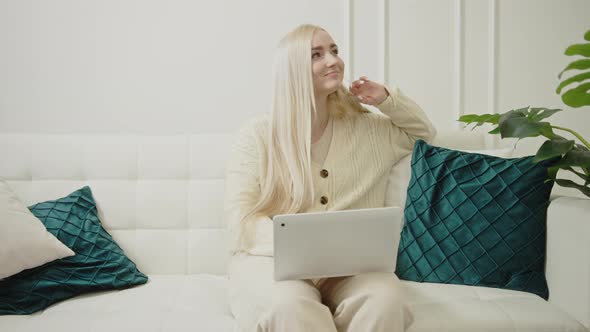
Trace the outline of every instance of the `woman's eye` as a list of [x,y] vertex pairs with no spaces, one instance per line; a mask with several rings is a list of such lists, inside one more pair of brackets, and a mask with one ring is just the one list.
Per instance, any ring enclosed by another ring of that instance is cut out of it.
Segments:
[[312,54],[312,58],[316,58],[320,56],[320,53],[316,52]]
[[334,49],[333,51],[335,54],[339,54],[339,53],[338,49]]

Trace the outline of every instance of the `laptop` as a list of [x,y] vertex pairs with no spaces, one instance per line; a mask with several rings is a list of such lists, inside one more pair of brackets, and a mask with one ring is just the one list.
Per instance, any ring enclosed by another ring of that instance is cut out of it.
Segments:
[[345,276],[374,272],[394,272],[395,267],[402,223],[403,211],[400,207],[376,208],[278,215],[273,217],[274,251],[274,277],[275,281]]

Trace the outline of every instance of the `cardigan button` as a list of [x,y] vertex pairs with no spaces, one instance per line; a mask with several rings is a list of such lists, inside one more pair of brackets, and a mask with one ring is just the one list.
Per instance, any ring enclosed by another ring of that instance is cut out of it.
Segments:
[[328,198],[326,196],[322,196],[320,200],[320,202],[322,205],[326,205],[328,202]]
[[329,173],[326,169],[322,169],[320,172],[320,176],[323,178],[324,178],[328,177]]

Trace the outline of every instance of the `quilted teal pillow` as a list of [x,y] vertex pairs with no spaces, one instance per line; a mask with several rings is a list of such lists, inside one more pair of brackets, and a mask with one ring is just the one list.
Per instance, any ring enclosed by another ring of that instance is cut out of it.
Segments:
[[65,197],[56,200],[39,203],[29,207],[32,213],[41,220],[47,229],[63,243],[75,252],[75,256],[68,257],[51,262],[35,268],[26,270],[0,281],[0,314],[30,314],[43,309],[57,302],[88,292],[127,288],[132,286],[146,283],[148,279],[124,253],[111,236],[102,226],[97,214],[96,205],[89,187],[85,186]]
[[530,292],[548,299],[548,288],[544,273],[546,242],[546,213],[553,182],[544,183],[547,178],[547,168],[553,161],[532,164],[532,157],[506,159],[482,154],[462,152],[430,145],[419,139],[414,146],[411,165],[411,178],[408,188],[396,269],[399,278],[411,281],[486,286]]

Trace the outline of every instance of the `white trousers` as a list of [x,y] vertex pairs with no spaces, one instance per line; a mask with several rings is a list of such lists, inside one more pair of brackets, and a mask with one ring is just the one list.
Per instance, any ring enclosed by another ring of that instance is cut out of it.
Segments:
[[280,331],[331,332],[335,331],[372,332],[382,331],[395,332],[404,330],[404,314],[400,297],[399,280],[394,273],[367,273],[354,276],[327,278],[310,280],[274,281],[273,257],[238,254],[232,257],[228,268],[229,284],[229,297],[231,309],[242,332],[261,331]]

